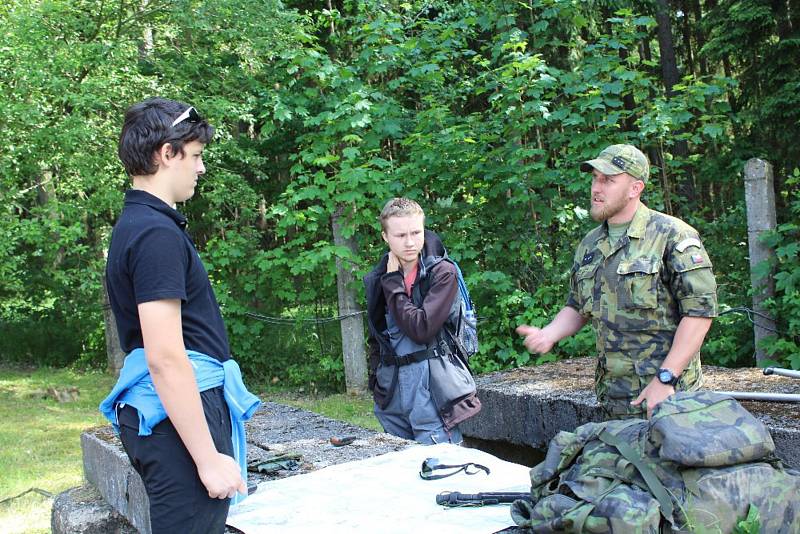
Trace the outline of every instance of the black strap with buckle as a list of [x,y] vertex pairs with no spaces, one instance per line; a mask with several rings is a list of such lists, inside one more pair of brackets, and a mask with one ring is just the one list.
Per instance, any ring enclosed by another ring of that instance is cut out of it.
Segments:
[[401,356],[394,355],[394,365],[403,366],[424,361],[438,356],[439,352],[435,349],[426,349]]
[[[454,475],[463,471],[466,475],[474,475],[483,470],[489,476],[490,470],[488,467],[472,462],[461,464],[441,464],[437,458],[428,458],[423,461],[419,475],[423,480],[433,480],[442,479]],[[443,474],[433,474],[433,470],[452,469],[455,471]]]

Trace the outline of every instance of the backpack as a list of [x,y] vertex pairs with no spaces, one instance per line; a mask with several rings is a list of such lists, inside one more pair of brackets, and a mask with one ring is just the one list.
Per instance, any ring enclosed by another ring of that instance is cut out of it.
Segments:
[[[477,324],[474,308],[459,266],[445,254],[432,258],[423,264],[426,269],[431,269],[440,262],[447,261],[454,265],[459,289],[458,298],[454,299],[448,318],[441,330],[437,335],[435,343],[441,350],[438,358],[431,358],[429,366],[430,378],[429,389],[433,400],[442,419],[445,429],[450,430],[463,421],[477,414],[481,408],[481,403],[476,394],[477,388],[468,363],[469,358],[478,351]],[[430,276],[422,276],[419,286],[419,302],[423,301],[429,289]]]
[[457,263],[448,257],[444,258],[456,267],[457,278],[461,300],[461,312],[459,315],[459,323],[455,329],[454,340],[461,348],[464,353],[464,356],[468,359],[479,351],[477,332],[477,319],[473,302],[470,296],[461,270]]
[[[436,257],[427,264],[426,269],[431,269],[442,260],[454,264],[459,291],[459,298],[454,300],[453,308],[443,330],[447,333],[449,339],[456,348],[465,363],[479,350],[476,312],[461,270],[457,263],[444,252],[444,256]],[[420,285],[420,298],[423,300],[429,289],[430,280],[426,275]]]
[[711,392],[680,392],[659,405],[650,421],[635,419],[584,424],[573,432],[561,432],[551,441],[545,460],[531,470],[531,501],[514,501],[511,512],[512,518],[526,532],[544,533],[615,532],[657,533],[664,532],[734,532],[738,521],[758,514],[761,532],[800,533],[800,505],[796,498],[800,489],[800,473],[784,469],[773,455],[774,444],[765,426],[729,396]]

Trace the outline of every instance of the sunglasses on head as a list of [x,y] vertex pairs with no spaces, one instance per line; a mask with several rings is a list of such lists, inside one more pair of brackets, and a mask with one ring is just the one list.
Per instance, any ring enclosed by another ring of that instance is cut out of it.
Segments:
[[174,127],[184,121],[188,121],[190,123],[197,123],[203,120],[194,107],[190,106],[179,116],[172,122],[171,126]]
[[[419,475],[423,480],[433,480],[445,478],[456,474],[463,471],[466,475],[473,475],[483,470],[487,475],[491,473],[488,467],[472,462],[461,464],[457,464],[453,465],[443,464],[436,458],[428,458],[423,461]],[[438,474],[432,473],[436,470],[454,470],[448,473]]]

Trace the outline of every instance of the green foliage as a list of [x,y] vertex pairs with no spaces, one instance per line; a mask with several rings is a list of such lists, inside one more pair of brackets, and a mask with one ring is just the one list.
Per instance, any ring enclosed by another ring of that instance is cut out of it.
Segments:
[[800,220],[800,170],[795,169],[792,177],[787,180],[787,189],[784,193],[784,200],[787,204],[791,222],[780,224],[773,234],[765,236],[764,242],[775,250],[775,265],[766,267],[774,268],[775,297],[770,304],[773,315],[777,320],[779,333],[770,337],[765,346],[767,353],[780,365],[794,369],[800,369],[800,225],[796,221]]
[[[108,217],[115,202],[114,183],[121,183],[119,172],[110,172],[109,139],[115,138],[120,110],[115,110],[114,102],[130,101],[137,85],[137,75],[122,67],[118,53],[136,55],[136,48],[121,38],[135,29],[133,25],[117,28],[110,27],[107,20],[90,18],[89,3],[44,2],[32,10],[29,1],[8,3],[0,19],[0,29],[4,42],[0,56],[0,92],[0,126],[7,135],[0,156],[0,195],[5,213],[0,219],[0,233],[3,237],[0,247],[0,321],[18,334],[3,337],[3,353],[55,364],[71,361],[83,351],[82,338],[74,333],[91,329],[101,318],[99,283],[103,260],[101,247],[109,227],[101,221]],[[52,342],[48,350],[41,350],[44,339]]]
[[754,505],[751,504],[748,509],[748,512],[746,517],[737,523],[732,534],[760,534],[761,530],[760,525],[760,516],[758,508]]
[[[655,163],[645,202],[681,216],[699,229],[716,267],[722,304],[732,308],[750,303],[741,167],[753,155],[767,156],[781,170],[797,164],[797,41],[784,32],[786,15],[761,0],[717,2],[697,29],[708,37],[695,55],[712,66],[700,75],[688,69],[669,97],[663,88],[651,2],[544,0],[511,3],[501,0],[378,2],[374,0],[333,1],[331,10],[300,1],[183,0],[97,6],[85,0],[13,0],[0,7],[0,124],[6,136],[0,159],[0,348],[4,360],[100,363],[104,360],[100,282],[107,243],[126,182],[113,150],[126,106],[154,93],[193,103],[217,128],[217,138],[207,151],[209,171],[196,198],[183,207],[223,309],[234,354],[251,377],[340,389],[343,382],[338,323],[308,322],[337,315],[337,264],[350,267],[359,280],[384,251],[376,216],[384,202],[396,194],[416,198],[426,210],[427,225],[438,233],[465,273],[480,317],[481,351],[473,361],[480,372],[593,353],[593,333],[587,328],[543,358],[527,354],[513,329],[520,323],[544,325],[564,303],[575,244],[593,224],[587,217],[589,178],[576,167],[608,143],[631,142],[643,147]],[[786,330],[798,332],[796,225],[793,207],[780,215],[776,309]],[[707,363],[752,365],[750,326],[742,316],[725,315],[716,322],[703,353]],[[775,356],[796,367],[796,338],[783,336],[769,345]],[[797,186],[778,182],[787,207]],[[344,243],[333,240],[332,224],[341,226]],[[255,320],[252,313],[279,319],[277,324]]]
[[[217,175],[228,181],[213,182],[207,204],[192,205],[188,210],[193,221],[200,221],[206,209],[215,220],[198,224],[197,240],[204,244],[213,235],[226,239],[225,229],[234,227],[234,242],[239,235],[239,211],[246,223],[253,223],[264,179],[256,164],[264,165],[258,146],[240,132],[253,124],[253,95],[274,83],[262,72],[271,56],[288,44],[305,39],[301,31],[278,31],[282,27],[292,28],[297,15],[283,12],[278,1],[241,2],[237,9],[231,2],[150,2],[141,5],[115,4],[96,11],[94,3],[78,0],[38,2],[14,0],[0,9],[0,32],[5,37],[0,52],[0,124],[6,137],[0,156],[0,196],[6,213],[0,220],[0,317],[4,332],[0,346],[3,358],[61,365],[79,358],[88,363],[103,363],[106,354],[97,334],[102,317],[100,281],[104,264],[104,252],[126,180],[115,156],[115,144],[126,106],[149,95],[160,94],[194,102],[219,126],[219,143],[209,152],[231,161],[228,173],[221,164]],[[243,254],[258,250],[258,234],[244,228],[245,249],[229,248]],[[160,40],[148,51],[141,39],[145,28]]]
[[752,325],[746,314],[730,311],[734,307],[751,306],[752,295],[749,270],[747,224],[743,200],[742,203],[717,216],[713,221],[707,221],[702,217],[691,217],[687,218],[698,230],[710,252],[718,285],[717,293],[720,306],[720,316],[714,321],[701,351],[704,363],[729,367],[754,366],[754,350]]
[[[796,90],[800,85],[800,43],[796,31],[797,18],[796,9],[760,0],[727,0],[716,3],[702,22],[710,38],[701,51],[707,58],[728,62],[729,68],[735,68],[739,82],[737,91],[733,93],[739,119],[749,133],[731,140],[736,151],[743,151],[775,162],[777,177],[788,176],[791,169],[800,165],[800,150],[795,142],[798,122],[800,118],[800,93]],[[795,32],[790,31],[794,24]]]

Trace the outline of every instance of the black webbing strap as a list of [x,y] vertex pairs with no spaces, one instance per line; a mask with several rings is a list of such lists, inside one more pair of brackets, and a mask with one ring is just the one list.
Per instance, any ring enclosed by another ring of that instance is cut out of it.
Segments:
[[380,404],[381,409],[386,409],[391,401],[398,383],[399,373],[399,367],[427,360],[439,356],[438,352],[434,349],[425,349],[402,356],[391,355],[386,357],[387,362],[384,362],[384,356],[381,356],[382,365],[393,366],[394,370],[391,383],[383,400]]
[[605,430],[597,437],[603,442],[616,448],[624,458],[634,465],[641,475],[650,491],[659,503],[660,507],[661,515],[671,523],[673,522],[673,514],[674,510],[672,500],[668,492],[652,469],[646,464],[641,456],[627,443],[614,434]]
[[393,355],[393,364],[399,366],[403,366],[424,361],[430,359],[439,355],[435,349],[425,349],[402,356]]

